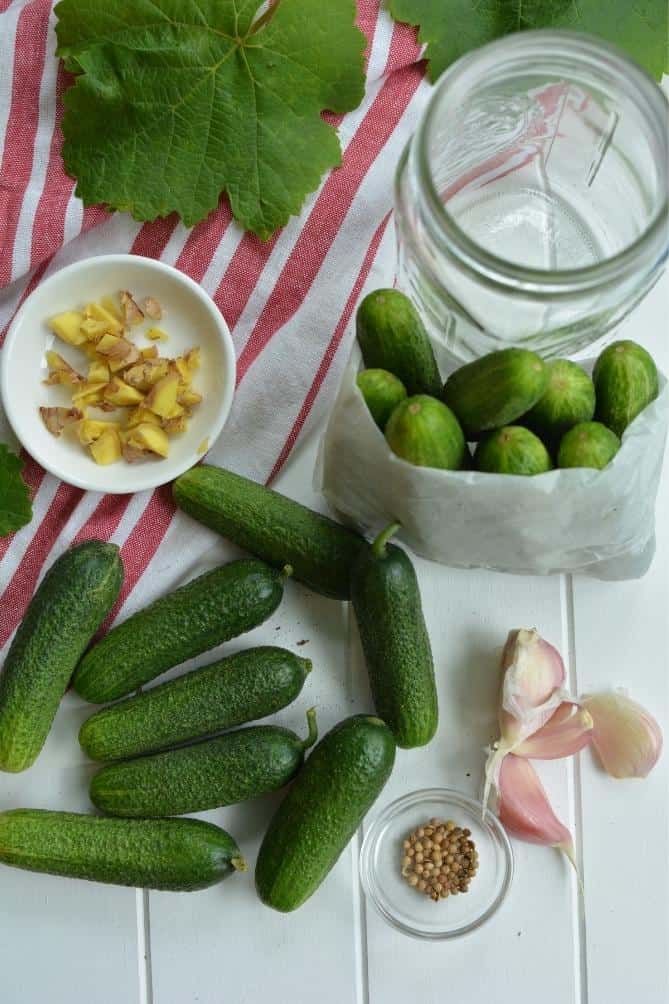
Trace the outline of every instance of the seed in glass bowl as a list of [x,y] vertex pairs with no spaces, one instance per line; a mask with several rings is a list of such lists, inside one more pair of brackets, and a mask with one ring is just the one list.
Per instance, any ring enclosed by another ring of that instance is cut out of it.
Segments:
[[468,890],[471,881],[478,869],[478,856],[469,828],[457,826],[453,820],[442,821],[435,818],[418,827],[401,842],[401,873],[410,886],[430,897],[435,902]]

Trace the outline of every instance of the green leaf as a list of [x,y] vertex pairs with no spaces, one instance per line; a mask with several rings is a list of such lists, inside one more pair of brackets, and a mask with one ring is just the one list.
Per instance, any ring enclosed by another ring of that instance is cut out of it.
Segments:
[[470,50],[511,32],[526,29],[546,28],[579,30],[603,37],[624,49],[654,77],[660,79],[665,69],[669,69],[669,9],[666,0],[390,0],[389,7],[395,20],[420,26],[419,40],[427,45],[430,78],[434,80],[454,61]]
[[362,98],[364,36],[355,26],[355,0],[331,0],[321,5],[309,0],[278,0],[264,16],[257,17],[260,0],[63,0],[57,6],[58,53],[79,77],[65,96],[63,160],[67,171],[77,179],[77,193],[87,205],[101,202],[146,221],[176,211],[187,225],[194,225],[216,207],[222,190],[227,192],[235,218],[265,240],[300,209],[306,195],[317,187],[324,172],[342,161],[336,130],[320,118],[323,110],[343,113],[357,106]]
[[29,494],[29,490],[21,475],[23,464],[20,458],[10,451],[4,444],[0,444],[0,537],[4,537],[19,529],[32,520],[32,506]]

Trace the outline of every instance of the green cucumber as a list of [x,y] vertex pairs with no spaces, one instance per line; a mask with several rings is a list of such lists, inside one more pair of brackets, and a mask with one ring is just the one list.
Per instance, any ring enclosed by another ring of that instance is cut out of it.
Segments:
[[394,524],[381,533],[368,553],[358,560],[352,574],[352,601],[358,625],[376,711],[390,728],[398,746],[408,748],[426,745],[433,737],[438,726],[438,703],[431,647],[423,615],[419,588],[414,568],[407,554],[400,548],[386,542],[400,527]]
[[379,369],[366,369],[359,373],[356,380],[357,385],[361,392],[372,417],[376,424],[383,430],[394,408],[407,397],[406,389],[400,380],[387,370]]
[[313,708],[307,714],[310,734],[304,741],[288,729],[271,725],[249,727],[189,746],[104,767],[92,777],[89,796],[96,807],[109,815],[128,817],[163,817],[201,811],[242,802],[282,787],[293,779],[303,764],[304,753],[317,739],[315,712]]
[[206,667],[194,670],[97,712],[82,724],[78,739],[84,751],[94,760],[121,759],[166,748],[270,715],[292,702],[300,693],[312,663],[282,648],[268,646],[241,651]]
[[358,308],[356,316],[356,332],[366,369],[385,369],[395,375],[404,385],[409,395],[426,394],[439,397],[441,390],[441,379],[430,340],[419,315],[410,299],[398,290],[390,288],[374,290],[365,297]]
[[427,395],[415,395],[404,400],[394,409],[386,425],[385,432],[386,441],[395,454],[408,462],[418,466],[452,470],[460,470],[465,454],[465,439],[457,419],[448,407],[440,401]]
[[468,439],[478,439],[486,431],[512,424],[534,406],[544,394],[548,385],[549,373],[547,366],[536,353],[524,349],[510,348],[488,354],[456,370],[445,383],[442,398],[458,418]]
[[532,431],[552,450],[556,449],[563,435],[576,424],[593,419],[595,409],[595,390],[592,379],[582,368],[572,361],[564,359],[557,359],[547,363],[549,378],[548,385],[543,395],[530,411],[522,417],[522,423]]
[[395,757],[395,744],[390,730],[379,718],[357,714],[339,723],[318,744],[306,762],[271,821],[260,848],[255,871],[256,887],[262,902],[278,911],[289,912],[298,908],[316,891],[345,849],[366,813],[377,798],[391,774]]
[[234,840],[226,831],[210,823],[193,819],[142,820],[114,819],[64,812],[29,809],[17,809],[0,812],[0,862],[27,870],[118,885],[176,891],[192,891],[208,887],[224,879],[235,870],[244,871],[246,865]]
[[172,485],[175,503],[186,513],[277,568],[289,565],[295,578],[317,592],[332,598],[347,600],[350,594],[350,569],[359,552],[368,546],[358,534],[290,499],[253,481],[221,468],[200,464],[180,476]]
[[614,457],[620,448],[620,440],[614,432],[600,422],[584,422],[575,426],[565,434],[560,443],[558,454],[558,467],[563,468],[588,468],[603,469]]
[[207,572],[134,614],[112,630],[83,657],[74,674],[73,685],[79,695],[92,703],[103,703],[125,696],[169,669],[261,624],[278,608],[283,595],[282,577],[257,559],[235,561]]
[[48,571],[33,598],[11,645],[0,681],[0,770],[15,772],[23,771],[32,765],[43,747],[60,702],[80,658],[117,599],[123,579],[123,566],[116,545],[91,540],[71,548],[58,558]]
[[551,470],[553,466],[550,455],[544,444],[533,432],[522,426],[506,426],[489,434],[479,443],[475,452],[476,469],[481,472],[529,476],[540,474]]
[[595,418],[621,437],[627,426],[658,396],[659,388],[657,368],[651,355],[640,345],[630,340],[613,342],[600,355],[595,365],[593,375],[597,400]]

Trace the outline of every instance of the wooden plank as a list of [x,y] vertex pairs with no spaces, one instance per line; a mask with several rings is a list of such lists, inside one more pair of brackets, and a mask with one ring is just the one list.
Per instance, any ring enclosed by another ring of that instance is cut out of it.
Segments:
[[[635,1000],[650,1004],[664,1004],[669,998],[669,858],[667,851],[669,832],[669,759],[665,753],[653,773],[645,780],[616,781],[605,775],[588,752],[581,755],[580,785],[582,796],[583,840],[586,889],[586,932],[590,1002]],[[666,520],[669,503],[669,481],[666,465],[657,505],[657,552],[651,569],[642,580],[623,583],[603,583],[575,577],[568,610],[573,620],[574,668],[580,690],[586,692],[623,686],[656,716],[666,736],[669,728],[669,531]],[[666,275],[618,335],[639,340],[649,348],[666,374],[669,370],[669,347],[666,342],[669,279]]]

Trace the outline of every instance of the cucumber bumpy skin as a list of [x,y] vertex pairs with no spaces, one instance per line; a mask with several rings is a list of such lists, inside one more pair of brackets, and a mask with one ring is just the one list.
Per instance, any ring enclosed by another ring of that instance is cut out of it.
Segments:
[[289,564],[294,578],[324,596],[342,600],[350,599],[350,570],[359,552],[368,546],[365,540],[353,531],[275,491],[224,469],[202,464],[184,473],[173,484],[173,496],[176,504],[192,517],[278,569]]
[[303,764],[305,750],[316,742],[317,732],[314,708],[307,712],[309,735],[302,741],[293,731],[277,726],[257,726],[239,730],[189,746],[104,767],[93,776],[90,788],[91,802],[103,812],[114,816],[154,818],[201,811],[242,802],[282,787],[293,779]]
[[251,558],[232,562],[207,572],[134,614],[113,629],[83,657],[74,674],[73,685],[79,695],[92,703],[104,703],[124,696],[171,668],[259,625],[277,609],[283,596],[283,577],[262,562]]
[[82,724],[78,739],[84,751],[94,760],[122,759],[166,748],[273,714],[296,699],[312,666],[311,662],[279,647],[264,646],[242,651],[202,668],[192,671],[97,712]]
[[441,378],[430,340],[419,315],[411,300],[396,288],[372,290],[361,302],[356,313],[356,333],[366,369],[386,369],[402,382],[409,395],[424,394],[439,397],[441,390]]
[[603,350],[596,362],[593,373],[596,396],[595,419],[605,425],[620,437],[635,418],[658,396],[659,390],[658,372],[652,356],[640,345],[630,340],[624,340],[613,343]]
[[414,567],[405,551],[387,542],[399,528],[399,524],[392,524],[376,539],[369,553],[357,562],[352,577],[352,599],[358,625],[376,711],[389,727],[398,746],[405,748],[424,746],[434,737],[438,723],[438,702],[431,646],[422,610],[420,592]]
[[377,717],[357,715],[338,723],[317,745],[293,783],[270,823],[260,849],[255,872],[256,890],[265,904],[281,912],[290,912],[302,905],[318,888],[345,849],[364,816],[379,795],[392,771],[395,757],[395,743],[388,727]]
[[112,544],[90,541],[68,549],[49,569],[33,598],[11,645],[0,681],[0,770],[14,772],[23,771],[32,765],[43,747],[59,705],[78,661],[117,599],[123,579],[123,567],[118,548]]
[[235,870],[244,871],[247,867],[235,841],[226,831],[210,823],[195,819],[137,820],[115,819],[46,810],[17,809],[0,812],[0,862],[27,870],[112,884],[173,891],[192,891],[208,887],[224,879]]

